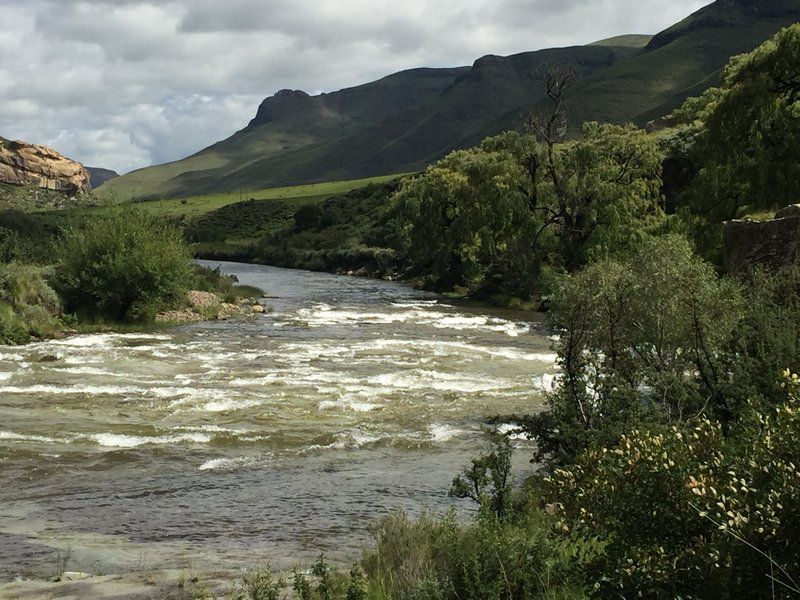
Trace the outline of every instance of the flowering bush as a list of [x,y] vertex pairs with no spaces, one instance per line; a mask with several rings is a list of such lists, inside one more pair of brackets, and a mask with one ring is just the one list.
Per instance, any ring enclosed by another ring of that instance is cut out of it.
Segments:
[[593,448],[581,455],[573,466],[555,471],[544,484],[556,507],[561,530],[573,536],[602,536],[607,543],[606,552],[588,567],[597,594],[608,597],[674,597],[691,598],[728,597],[767,598],[800,596],[800,383],[797,375],[785,373],[784,400],[769,409],[746,409],[736,429],[726,436],[719,424],[704,418],[681,426],[632,430],[614,447]]

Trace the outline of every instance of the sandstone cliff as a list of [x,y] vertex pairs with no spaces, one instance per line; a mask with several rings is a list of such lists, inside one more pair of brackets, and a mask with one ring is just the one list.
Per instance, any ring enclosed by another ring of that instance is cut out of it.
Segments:
[[773,270],[792,264],[800,264],[800,204],[787,207],[776,213],[775,218],[767,221],[736,220],[725,223],[723,231],[724,245],[724,267],[729,274],[740,274],[755,266],[761,266]]
[[0,138],[0,182],[13,185],[29,185],[61,192],[72,195],[91,191],[89,172],[80,164],[65,157],[54,150],[45,146],[16,141],[7,141]]

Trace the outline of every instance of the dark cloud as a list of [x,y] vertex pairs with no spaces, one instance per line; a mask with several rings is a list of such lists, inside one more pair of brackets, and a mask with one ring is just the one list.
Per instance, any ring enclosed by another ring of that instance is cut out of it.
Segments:
[[467,65],[482,54],[505,54],[553,46],[583,43],[618,34],[657,32],[711,0],[463,0],[448,3],[437,0],[73,0],[0,0],[0,135],[49,144],[83,162],[124,171],[184,157],[246,125],[262,98],[282,88],[328,91],[369,81],[405,67]]

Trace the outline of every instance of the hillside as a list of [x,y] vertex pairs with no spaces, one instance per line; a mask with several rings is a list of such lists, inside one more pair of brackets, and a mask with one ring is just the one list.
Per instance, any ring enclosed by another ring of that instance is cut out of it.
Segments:
[[92,188],[96,188],[106,182],[119,176],[119,174],[115,171],[109,169],[87,166],[85,167],[90,176],[90,181]]
[[719,0],[648,40],[646,36],[624,36],[586,46],[536,51],[505,57],[485,56],[469,67],[446,69],[417,69],[394,74],[372,83],[320,96],[285,90],[265,100],[248,127],[184,160],[136,171],[105,184],[99,191],[116,199],[170,197],[376,176],[418,170],[456,148],[470,146],[486,136],[517,126],[523,113],[543,99],[542,89],[532,77],[533,68],[550,64],[572,64],[579,75],[570,97],[572,132],[585,120],[643,123],[669,112],[687,98],[717,83],[720,71],[730,56],[750,50],[784,26],[800,20],[800,0]]

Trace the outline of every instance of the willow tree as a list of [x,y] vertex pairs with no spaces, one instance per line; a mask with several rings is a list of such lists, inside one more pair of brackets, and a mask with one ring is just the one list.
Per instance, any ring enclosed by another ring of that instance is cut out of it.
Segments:
[[407,180],[395,196],[397,208],[405,225],[408,257],[418,272],[429,274],[435,287],[442,289],[463,286],[472,289],[488,286],[516,292],[529,291],[535,264],[531,240],[538,227],[522,193],[525,173],[512,154],[506,151],[485,151],[476,148],[452,153],[430,167],[420,176]]
[[744,213],[780,207],[800,201],[800,68],[800,23],[783,30],[750,54],[735,57],[725,69],[722,86],[688,102],[678,113],[697,133],[690,153],[698,168],[698,174],[683,199],[683,206],[713,223],[736,217]]

